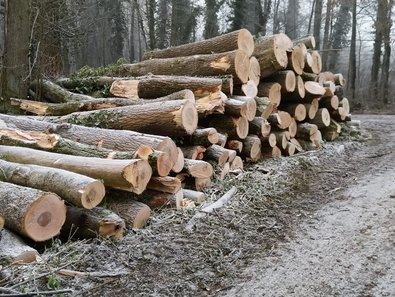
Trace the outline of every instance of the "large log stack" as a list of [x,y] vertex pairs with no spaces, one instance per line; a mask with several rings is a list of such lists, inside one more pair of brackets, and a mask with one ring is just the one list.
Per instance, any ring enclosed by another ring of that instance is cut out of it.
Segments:
[[[284,34],[254,38],[247,30],[243,29],[207,40],[175,47],[145,53],[142,62],[119,66],[116,76],[60,79],[55,82],[45,81],[33,84],[32,95],[40,88],[47,102],[23,99],[11,99],[13,104],[30,116],[0,115],[0,168],[5,176],[0,179],[4,184],[3,204],[9,203],[14,199],[23,206],[18,213],[11,207],[2,207],[0,218],[4,218],[7,228],[36,240],[44,240],[59,233],[59,225],[64,223],[63,232],[84,237],[99,236],[121,238],[125,227],[140,228],[145,225],[153,208],[169,206],[180,208],[193,206],[204,201],[202,190],[210,185],[215,173],[220,179],[230,172],[242,170],[244,162],[256,162],[269,157],[278,157],[320,147],[322,140],[334,140],[342,130],[337,121],[344,121],[349,114],[349,102],[343,95],[344,80],[341,74],[321,71],[321,58],[316,50],[313,36],[293,41]],[[56,204],[57,224],[46,237],[33,233],[35,224],[40,226],[51,223],[51,214],[26,218],[30,210],[40,206],[43,198]],[[99,98],[75,92],[85,85],[109,89],[113,98]],[[33,232],[24,225],[29,218],[33,221]],[[12,192],[18,189],[24,192],[24,199]],[[67,210],[59,199],[66,200]]]

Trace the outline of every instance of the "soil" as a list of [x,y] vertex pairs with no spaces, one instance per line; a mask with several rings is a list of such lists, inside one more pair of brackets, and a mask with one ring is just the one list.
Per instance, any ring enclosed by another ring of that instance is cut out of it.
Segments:
[[[395,296],[395,155],[395,117],[365,115],[354,117],[362,122],[362,130],[351,129],[336,142],[324,144],[323,149],[277,160],[270,160],[252,165],[241,174],[229,176],[223,181],[217,181],[207,194],[208,200],[216,200],[235,184],[237,192],[229,203],[223,208],[197,222],[192,233],[184,228],[198,209],[179,211],[165,209],[154,213],[149,225],[144,230],[132,230],[119,242],[101,240],[85,241],[71,239],[66,242],[54,240],[43,253],[41,263],[28,266],[4,266],[1,270],[0,285],[4,288],[49,290],[70,288],[74,292],[68,296],[328,296]],[[72,277],[57,274],[61,267],[86,274]]]

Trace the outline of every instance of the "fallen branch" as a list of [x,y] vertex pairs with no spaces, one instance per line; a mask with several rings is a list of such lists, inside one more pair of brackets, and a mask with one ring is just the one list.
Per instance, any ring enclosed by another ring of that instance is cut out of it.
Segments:
[[223,196],[213,203],[203,208],[190,219],[185,228],[187,231],[192,232],[197,220],[203,218],[209,214],[214,212],[214,210],[218,209],[224,206],[233,196],[236,193],[237,189],[234,185],[230,190],[223,195]]
[[0,296],[3,297],[14,297],[31,296],[50,295],[58,295],[68,293],[72,293],[74,292],[70,289],[61,289],[63,290],[44,291],[38,291],[23,293],[19,293],[1,294]]

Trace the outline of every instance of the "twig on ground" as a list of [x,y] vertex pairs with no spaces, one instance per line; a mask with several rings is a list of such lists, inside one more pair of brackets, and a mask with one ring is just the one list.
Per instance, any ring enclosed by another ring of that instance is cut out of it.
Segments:
[[19,293],[1,294],[0,295],[2,297],[18,297],[31,296],[50,295],[56,295],[68,293],[72,293],[74,292],[70,289],[60,289],[62,290],[46,291],[39,291],[23,293],[17,292]]

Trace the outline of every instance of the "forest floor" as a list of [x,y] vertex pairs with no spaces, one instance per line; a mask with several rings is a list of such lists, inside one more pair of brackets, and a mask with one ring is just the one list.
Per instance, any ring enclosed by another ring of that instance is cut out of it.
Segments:
[[[18,289],[35,288],[42,290],[71,288],[73,293],[65,296],[323,296],[395,296],[395,116],[382,116],[364,115],[353,117],[361,120],[363,129],[359,131],[351,131],[334,143],[326,143],[321,150],[251,165],[242,174],[230,176],[223,181],[217,181],[207,194],[209,199],[215,200],[235,185],[238,192],[225,207],[197,222],[194,232],[188,232],[184,227],[197,210],[178,211],[166,209],[154,214],[147,228],[140,230],[130,230],[120,243],[97,239],[92,241],[69,240],[66,244],[56,241],[42,254],[43,262],[34,265],[2,268],[0,286],[13,286]],[[65,276],[56,272],[65,268],[74,271],[82,271],[84,275]]]

